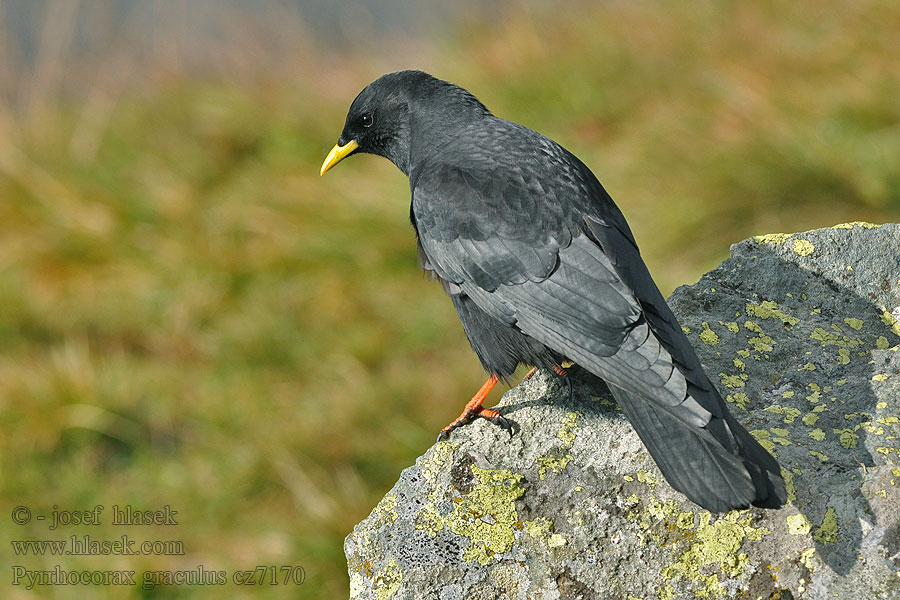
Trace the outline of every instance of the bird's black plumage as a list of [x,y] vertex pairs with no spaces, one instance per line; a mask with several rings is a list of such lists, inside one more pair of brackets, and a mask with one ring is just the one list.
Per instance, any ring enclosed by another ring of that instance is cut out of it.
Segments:
[[485,369],[504,379],[521,363],[552,368],[569,359],[606,381],[623,410],[671,485],[705,508],[717,512],[749,505],[780,507],[787,498],[779,465],[728,411],[647,270],[625,218],[590,170],[576,157],[538,132],[494,116],[471,93],[419,71],[404,71],[383,76],[365,88],[351,105],[340,140],[323,167],[323,172],[350,153],[367,152],[387,157],[409,176],[412,198],[410,216],[416,232],[421,266],[437,278],[451,298],[471,344]]

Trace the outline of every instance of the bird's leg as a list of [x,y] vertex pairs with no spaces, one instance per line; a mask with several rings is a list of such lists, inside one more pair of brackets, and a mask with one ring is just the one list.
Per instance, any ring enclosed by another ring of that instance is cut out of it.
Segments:
[[567,401],[571,402],[573,394],[573,386],[571,378],[566,370],[558,365],[554,365],[553,369],[558,375],[564,379],[567,385],[568,390],[568,394]]
[[442,441],[447,439],[453,429],[471,422],[475,417],[483,417],[499,424],[506,429],[511,429],[509,422],[501,416],[499,412],[491,409],[483,408],[482,405],[486,397],[499,380],[497,375],[492,374],[489,378],[470,401],[466,405],[460,416],[441,430],[437,437],[437,441]]

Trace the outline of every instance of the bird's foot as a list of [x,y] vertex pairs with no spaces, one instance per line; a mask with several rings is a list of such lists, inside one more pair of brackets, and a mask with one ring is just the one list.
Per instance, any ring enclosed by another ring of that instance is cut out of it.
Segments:
[[494,410],[481,407],[483,401],[499,379],[496,375],[492,375],[474,397],[466,405],[459,417],[458,417],[440,431],[437,437],[437,441],[443,441],[449,438],[451,431],[459,427],[469,423],[476,418],[480,417],[485,418],[509,431],[512,436],[512,431],[510,423],[498,412]]
[[498,412],[491,409],[482,408],[477,410],[471,410],[467,409],[456,419],[441,430],[437,437],[437,441],[444,441],[449,439],[451,432],[455,429],[469,423],[479,417],[485,418],[507,430],[512,435],[511,423]]
[[556,373],[566,382],[567,386],[567,402],[571,403],[573,395],[573,386],[572,379],[569,374],[567,370],[554,364],[553,368]]

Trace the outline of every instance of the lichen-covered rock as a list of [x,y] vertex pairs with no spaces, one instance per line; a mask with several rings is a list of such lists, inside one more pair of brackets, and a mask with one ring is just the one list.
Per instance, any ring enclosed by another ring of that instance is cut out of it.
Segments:
[[781,461],[791,501],[783,510],[746,510],[715,516],[691,503],[668,486],[601,382],[576,369],[571,401],[565,383],[553,374],[539,374],[507,393],[499,404],[504,415],[515,423],[515,436],[483,420],[454,432],[451,442],[437,444],[402,474],[397,484],[346,540],[352,599],[461,599],[692,598],[900,598],[900,226],[855,223],[803,233],[762,236],[734,245],[731,257],[693,286],[678,288],[669,301],[714,382],[718,384],[736,417]]

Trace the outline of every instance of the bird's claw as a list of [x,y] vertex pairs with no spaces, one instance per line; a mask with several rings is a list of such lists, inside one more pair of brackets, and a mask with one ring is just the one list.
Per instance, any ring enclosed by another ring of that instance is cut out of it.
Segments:
[[457,428],[470,423],[476,418],[481,417],[486,419],[506,430],[512,435],[512,426],[510,422],[502,416],[499,412],[489,409],[483,408],[479,410],[467,410],[454,421],[441,430],[436,438],[436,442],[440,442],[448,440],[452,431]]

